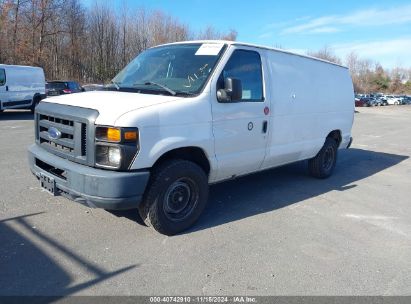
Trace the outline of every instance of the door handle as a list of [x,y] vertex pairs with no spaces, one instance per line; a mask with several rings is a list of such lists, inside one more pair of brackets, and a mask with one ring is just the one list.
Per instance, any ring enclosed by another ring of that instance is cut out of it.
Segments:
[[6,91],[9,91],[9,89],[7,85],[6,87]]
[[264,120],[266,121],[263,121],[262,129],[262,133],[267,133],[268,125],[268,121]]

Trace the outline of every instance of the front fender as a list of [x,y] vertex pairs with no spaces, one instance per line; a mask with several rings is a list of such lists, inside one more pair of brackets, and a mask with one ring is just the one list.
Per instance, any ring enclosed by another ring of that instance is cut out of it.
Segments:
[[[193,147],[201,149],[208,159],[210,166],[210,179],[217,170],[217,163],[214,150],[214,141],[212,133],[204,124],[193,126],[174,127],[168,126],[167,131],[154,128],[145,129],[141,131],[141,141],[140,150],[131,167],[132,170],[150,168],[165,154],[175,149]],[[164,137],[166,131],[170,135]]]

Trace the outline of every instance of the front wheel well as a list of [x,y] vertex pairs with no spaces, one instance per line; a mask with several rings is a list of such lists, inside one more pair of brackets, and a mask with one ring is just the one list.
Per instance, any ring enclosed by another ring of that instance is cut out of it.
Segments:
[[342,140],[341,131],[339,130],[334,130],[330,132],[327,136],[327,138],[331,138],[335,140],[337,144],[338,148]]
[[155,167],[164,162],[171,159],[180,159],[184,160],[191,161],[201,167],[208,176],[210,172],[210,164],[207,157],[205,153],[202,148],[196,147],[182,147],[184,148],[179,148],[171,150],[162,155],[154,164],[153,167]]

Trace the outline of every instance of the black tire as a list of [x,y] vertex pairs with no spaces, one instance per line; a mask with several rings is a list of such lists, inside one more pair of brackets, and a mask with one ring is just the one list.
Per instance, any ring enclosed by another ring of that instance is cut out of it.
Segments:
[[332,138],[327,138],[323,146],[316,156],[308,161],[308,166],[310,175],[317,178],[323,179],[328,178],[332,174],[336,164],[338,147],[337,142]]
[[151,174],[150,181],[142,202],[139,207],[139,213],[145,224],[152,227],[161,234],[170,235],[174,235],[187,229],[193,225],[200,216],[207,203],[208,197],[208,179],[206,174],[199,166],[192,162],[184,160],[171,160],[165,162],[154,168]]
[[32,106],[31,104],[30,110],[33,115],[35,111],[35,108],[39,103],[41,100],[42,99],[38,96],[34,96],[33,99]]

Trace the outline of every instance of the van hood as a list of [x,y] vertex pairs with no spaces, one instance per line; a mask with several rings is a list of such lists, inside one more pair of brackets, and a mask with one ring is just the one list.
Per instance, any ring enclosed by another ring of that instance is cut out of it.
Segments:
[[53,103],[72,106],[92,109],[97,110],[100,114],[96,120],[96,124],[102,124],[113,125],[116,120],[122,115],[131,111],[159,104],[183,99],[183,97],[168,96],[151,94],[131,93],[127,92],[107,91],[93,91],[91,92],[87,92],[70,94],[47,98],[43,102]]

